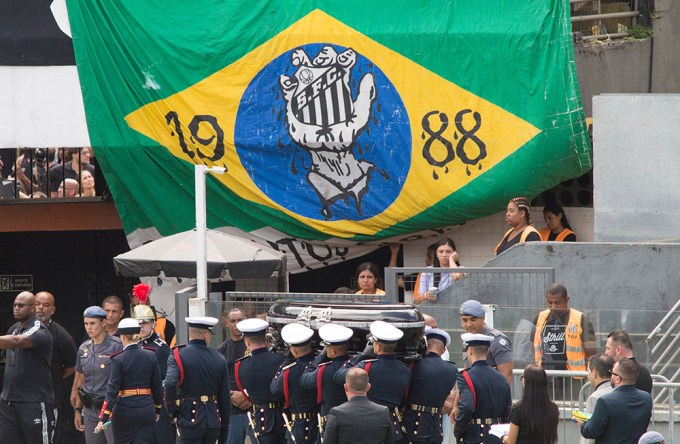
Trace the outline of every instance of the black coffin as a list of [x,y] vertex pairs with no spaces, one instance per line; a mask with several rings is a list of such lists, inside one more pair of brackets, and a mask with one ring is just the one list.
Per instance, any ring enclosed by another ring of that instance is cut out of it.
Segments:
[[396,352],[398,357],[407,361],[417,359],[424,346],[423,333],[425,325],[422,314],[413,306],[404,304],[338,301],[296,300],[279,300],[270,307],[267,318],[270,325],[269,338],[273,347],[278,351],[282,352],[286,348],[280,336],[281,328],[290,323],[299,322],[317,331],[313,338],[314,347],[321,348],[318,332],[319,328],[325,324],[330,322],[342,325],[352,329],[354,333],[350,346],[350,353],[359,353],[365,348],[370,332],[370,325],[373,321],[380,320],[387,322],[402,330],[404,335],[398,344]]

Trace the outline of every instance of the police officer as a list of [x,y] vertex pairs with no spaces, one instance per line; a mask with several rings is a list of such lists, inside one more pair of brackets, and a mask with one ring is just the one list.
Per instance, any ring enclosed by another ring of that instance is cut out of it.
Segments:
[[[155,324],[155,316],[151,307],[141,304],[134,307],[132,311],[133,318],[139,322],[140,332],[140,345],[149,350],[153,351],[160,371],[161,380],[165,379],[167,368],[167,363],[170,352],[169,346],[162,340],[154,330]],[[151,442],[156,443],[171,443],[173,438],[172,427],[172,422],[164,405],[161,409],[159,420],[155,423],[155,435]]]
[[426,327],[424,334],[427,341],[427,350],[423,359],[414,363],[411,369],[411,376],[405,413],[404,425],[411,443],[441,443],[443,439],[443,406],[456,381],[457,369],[453,363],[442,359],[442,355],[451,341],[449,334],[442,329]]
[[511,398],[510,387],[505,377],[488,363],[487,356],[494,337],[480,334],[464,333],[461,337],[464,343],[466,353],[470,367],[460,372],[457,378],[457,383],[460,394],[454,434],[459,443],[469,444],[490,443],[488,432],[492,424],[507,422],[511,406]]
[[[396,358],[395,352],[398,342],[403,336],[403,332],[389,323],[382,321],[374,321],[370,326],[370,332],[374,339],[372,346],[372,354],[369,347],[367,351],[349,360],[342,368],[335,373],[334,380],[337,384],[344,384],[347,371],[353,367],[362,368],[368,373],[371,384],[371,388],[367,395],[370,400],[376,403],[387,407],[391,412],[395,438],[395,443],[407,443],[407,437],[402,431],[398,408],[403,404],[410,380],[411,372],[407,366]],[[373,356],[377,356],[377,359],[365,359]]]
[[349,342],[353,334],[351,329],[338,324],[328,323],[319,328],[319,335],[325,348],[306,368],[300,379],[301,387],[316,390],[316,403],[320,404],[319,433],[323,434],[323,426],[330,409],[347,401],[343,385],[336,384],[333,380],[334,373],[341,368],[349,358],[348,351]]
[[[486,313],[481,303],[475,300],[468,300],[463,303],[460,308],[460,317],[461,325],[467,333],[487,335],[494,338],[488,353],[488,360],[490,365],[494,367],[504,375],[509,384],[512,382],[513,360],[513,355],[511,342],[506,335],[499,331],[488,326],[485,322],[485,317]],[[466,354],[463,354],[464,367],[468,368],[470,364],[467,360]]]
[[220,443],[224,441],[228,433],[230,411],[229,378],[226,361],[223,355],[207,346],[210,341],[212,332],[211,328],[218,323],[218,319],[211,317],[187,317],[189,343],[185,346],[181,345],[174,348],[168,360],[168,371],[164,382],[165,394],[165,404],[171,417],[177,417],[178,444],[197,443],[214,443],[219,439]]
[[153,352],[142,348],[138,341],[140,329],[139,322],[131,318],[126,318],[120,321],[118,329],[124,350],[111,356],[111,373],[106,396],[95,432],[100,432],[111,417],[111,425],[116,443],[150,443],[155,435],[155,424],[159,416],[163,400],[162,383],[159,367]]
[[302,388],[300,384],[300,378],[306,367],[316,357],[310,344],[315,331],[299,323],[292,323],[284,326],[281,331],[281,336],[284,342],[289,344],[291,357],[295,360],[291,363],[284,361],[270,387],[272,394],[278,395],[283,394],[285,402],[284,407],[289,410],[290,417],[286,416],[284,420],[288,419],[286,426],[289,433],[288,440],[289,444],[312,444],[318,440],[316,390]]
[[98,422],[98,417],[105,398],[110,371],[111,356],[123,349],[122,341],[117,337],[109,335],[106,330],[106,312],[100,306],[91,306],[86,309],[83,314],[85,330],[89,338],[79,348],[76,362],[75,375],[70,400],[75,409],[74,422],[76,429],[84,432],[86,444],[114,444],[112,428],[107,428],[103,433],[95,434],[94,430]]
[[270,384],[283,360],[281,356],[267,349],[265,341],[266,328],[270,325],[266,321],[256,318],[252,318],[241,321],[237,325],[238,330],[242,332],[248,349],[252,355],[238,360],[235,365],[235,376],[238,388],[253,402],[253,411],[251,427],[253,427],[253,432],[260,444],[281,444],[286,443],[284,423],[282,415],[284,399],[283,395],[272,394],[270,390]]

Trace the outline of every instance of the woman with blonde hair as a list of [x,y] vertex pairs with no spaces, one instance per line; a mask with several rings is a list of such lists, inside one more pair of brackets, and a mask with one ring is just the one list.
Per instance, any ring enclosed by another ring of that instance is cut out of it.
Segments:
[[137,319],[125,318],[119,322],[118,331],[124,347],[122,351],[111,356],[111,371],[106,396],[95,432],[103,430],[110,417],[115,444],[144,443],[153,442],[155,435],[155,423],[158,421],[163,400],[162,383],[159,366],[153,352],[140,346],[140,327]]

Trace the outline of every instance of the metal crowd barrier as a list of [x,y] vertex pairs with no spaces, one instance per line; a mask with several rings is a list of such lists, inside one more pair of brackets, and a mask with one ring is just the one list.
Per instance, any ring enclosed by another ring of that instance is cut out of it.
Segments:
[[[551,392],[551,398],[558,406],[561,412],[560,433],[560,443],[571,442],[577,443],[580,432],[574,423],[570,422],[573,410],[584,410],[586,401],[590,393],[591,386],[587,379],[587,372],[579,371],[545,370],[549,380],[549,388]],[[669,395],[667,404],[654,403],[652,415],[651,424],[668,423],[668,431],[664,434],[666,443],[674,443],[675,407],[674,397]],[[652,375],[653,383],[653,393],[658,390],[670,390],[673,395],[675,390],[680,388],[680,383],[671,383],[663,375]],[[520,377],[523,373],[523,369],[513,369],[513,400],[517,402],[522,396]],[[559,391],[558,386],[569,387],[569,390]],[[576,386],[579,390],[573,391]]]
[[449,273],[453,271],[463,273],[463,277],[451,286],[440,293],[442,298],[447,300],[448,305],[459,305],[462,301],[472,298],[478,299],[483,303],[490,303],[502,306],[545,306],[545,292],[548,286],[555,281],[555,269],[548,267],[465,267],[453,270],[449,268],[407,267],[385,267],[385,290],[388,295],[395,295],[399,293],[398,278],[423,273]]

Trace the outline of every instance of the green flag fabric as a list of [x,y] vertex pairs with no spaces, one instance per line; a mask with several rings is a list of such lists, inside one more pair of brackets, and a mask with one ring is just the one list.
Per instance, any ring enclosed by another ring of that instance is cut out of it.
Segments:
[[207,178],[208,226],[267,243],[289,253],[289,271],[301,271],[362,254],[384,242],[409,238],[498,212],[515,195],[533,196],[564,180],[581,175],[591,168],[591,152],[575,74],[568,1],[548,0],[471,2],[467,1],[252,0],[136,1],[68,0],[68,8],[91,142],[105,175],[132,246],[149,237],[171,234],[194,227],[194,164],[226,167],[226,174]]

